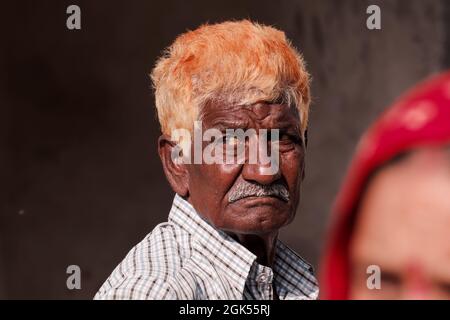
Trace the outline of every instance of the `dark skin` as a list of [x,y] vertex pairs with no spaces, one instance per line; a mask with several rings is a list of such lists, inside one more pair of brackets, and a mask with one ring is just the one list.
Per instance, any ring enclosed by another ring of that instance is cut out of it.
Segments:
[[[297,109],[283,104],[268,102],[261,102],[248,106],[226,105],[218,103],[207,104],[202,110],[202,121],[203,129],[216,128],[224,132],[229,129],[280,129],[279,142],[279,170],[272,175],[262,174],[263,167],[271,164],[186,164],[174,163],[171,159],[171,152],[176,144],[170,140],[170,136],[162,135],[159,139],[159,152],[165,173],[173,190],[192,204],[199,214],[214,226],[230,235],[257,256],[258,263],[271,267],[273,266],[276,242],[280,228],[288,224],[294,219],[300,196],[300,188],[304,175],[304,166],[305,147],[300,132],[300,121]],[[280,183],[286,186],[289,192],[290,198],[288,202],[276,197],[248,197],[229,204],[228,197],[230,191],[241,179],[265,185]]]

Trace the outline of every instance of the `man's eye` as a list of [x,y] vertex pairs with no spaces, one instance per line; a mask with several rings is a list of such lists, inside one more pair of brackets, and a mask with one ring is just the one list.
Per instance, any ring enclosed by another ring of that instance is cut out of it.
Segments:
[[283,133],[285,134],[281,134],[279,139],[281,142],[292,143],[298,143],[300,140],[300,138],[294,135]]

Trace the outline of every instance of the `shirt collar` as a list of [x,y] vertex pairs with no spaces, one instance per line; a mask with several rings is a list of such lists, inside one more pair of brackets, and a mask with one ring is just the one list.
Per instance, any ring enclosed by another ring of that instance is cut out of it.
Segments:
[[199,215],[191,204],[176,194],[173,203],[169,216],[169,221],[176,224],[188,232],[196,241],[199,251],[207,256],[212,257],[214,265],[218,267],[223,273],[227,275],[234,287],[240,291],[244,290],[245,283],[250,271],[252,265],[256,259],[255,255],[223,231],[217,229]]
[[[192,205],[176,193],[169,216],[169,222],[173,223],[188,232],[196,241],[197,248],[201,254],[212,257],[214,263],[230,280],[235,288],[243,293],[246,282],[250,276],[259,276],[253,271],[267,269],[268,267],[261,266],[257,264],[255,255],[226,233],[217,229],[199,215]],[[276,286],[282,288],[278,295],[288,298],[291,296],[306,296],[311,297],[310,293],[300,289],[306,285],[312,288],[316,291],[316,281],[313,275],[311,266],[307,263],[288,247],[278,240],[274,267],[274,281]]]
[[294,251],[286,245],[278,240],[277,245],[276,255],[274,263],[274,282],[279,285],[277,286],[279,290],[278,293],[281,299],[297,299],[300,297],[306,297],[310,299],[316,299],[318,296],[319,290],[317,281],[314,275],[314,270],[312,266],[302,258]]

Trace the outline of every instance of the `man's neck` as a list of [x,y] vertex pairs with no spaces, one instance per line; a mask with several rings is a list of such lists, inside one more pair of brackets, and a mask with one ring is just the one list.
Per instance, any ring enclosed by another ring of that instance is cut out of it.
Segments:
[[270,233],[272,234],[260,235],[236,234],[232,235],[232,237],[254,254],[257,256],[257,262],[262,265],[270,267],[273,267],[276,249],[276,244],[278,233]]

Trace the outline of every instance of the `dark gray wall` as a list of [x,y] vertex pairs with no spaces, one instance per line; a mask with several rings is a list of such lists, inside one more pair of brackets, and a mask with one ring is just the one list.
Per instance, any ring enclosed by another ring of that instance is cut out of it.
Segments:
[[[325,236],[328,213],[357,141],[364,130],[390,102],[406,89],[423,78],[442,69],[445,55],[449,53],[450,45],[445,42],[450,30],[445,24],[445,1],[400,0],[398,1],[340,1],[321,1],[301,2],[290,15],[291,19],[287,26],[287,30],[296,41],[304,53],[313,77],[313,93],[315,102],[312,107],[309,134],[310,140],[307,157],[307,178],[303,192],[303,200],[299,219],[287,229],[284,238],[317,264],[322,242]],[[368,4],[379,4],[382,14],[382,31],[369,31],[365,26],[367,15],[364,14]]]
[[[143,238],[156,224],[165,220],[173,194],[164,179],[156,152],[156,141],[159,129],[154,113],[148,73],[160,51],[180,33],[207,21],[212,22],[248,17],[283,29],[304,54],[313,77],[314,104],[312,108],[307,161],[307,176],[303,190],[303,200],[296,221],[283,231],[282,238],[317,266],[331,204],[357,139],[366,126],[402,91],[423,77],[450,65],[450,5],[444,0],[335,1],[331,0],[289,1],[250,0],[229,2],[167,0],[163,1],[20,1],[2,5],[0,69],[0,298],[90,298],[129,249]],[[80,5],[82,12],[82,31],[70,31],[65,28],[66,6],[74,3]],[[379,4],[382,9],[382,31],[370,31],[365,28],[367,4]],[[78,264],[82,270],[82,290],[69,291],[66,287],[66,266]]]

